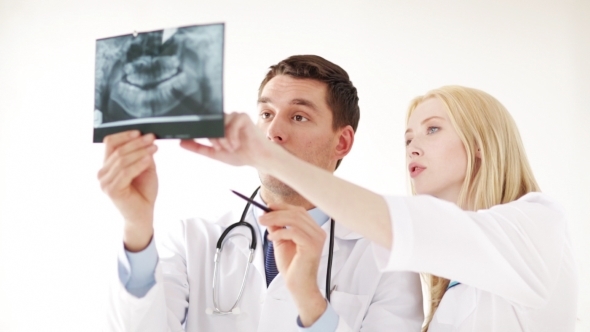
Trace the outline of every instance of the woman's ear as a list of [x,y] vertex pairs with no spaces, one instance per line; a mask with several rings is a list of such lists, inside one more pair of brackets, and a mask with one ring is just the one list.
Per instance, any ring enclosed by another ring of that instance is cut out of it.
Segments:
[[476,152],[475,156],[476,154],[476,158],[481,159],[481,153],[480,148],[477,148]]

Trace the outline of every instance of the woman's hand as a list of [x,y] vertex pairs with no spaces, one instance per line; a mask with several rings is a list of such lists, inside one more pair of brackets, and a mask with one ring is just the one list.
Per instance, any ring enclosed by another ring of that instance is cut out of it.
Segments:
[[182,140],[180,144],[185,149],[234,166],[250,165],[260,170],[266,169],[270,160],[282,151],[280,147],[265,138],[258,128],[254,124],[248,115],[244,113],[232,113],[225,116],[225,138],[213,138],[209,139],[211,146],[201,144],[193,140]]

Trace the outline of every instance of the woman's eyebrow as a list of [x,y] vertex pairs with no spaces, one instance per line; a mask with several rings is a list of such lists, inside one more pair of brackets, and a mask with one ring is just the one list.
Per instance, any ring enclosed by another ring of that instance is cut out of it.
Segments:
[[428,121],[432,119],[439,119],[444,121],[445,119],[439,116],[432,116],[428,118],[427,118],[421,122],[421,126],[422,125]]
[[[423,125],[430,120],[435,119],[439,119],[444,121],[445,119],[439,116],[431,116],[422,121],[420,124]],[[409,128],[405,131],[405,135],[406,134],[413,131],[411,128]]]

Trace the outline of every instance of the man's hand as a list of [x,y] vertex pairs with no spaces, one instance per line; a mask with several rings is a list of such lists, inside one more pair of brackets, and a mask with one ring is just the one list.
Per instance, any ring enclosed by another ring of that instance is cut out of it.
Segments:
[[324,244],[326,238],[326,234],[303,208],[284,204],[268,205],[273,211],[260,217],[259,222],[268,227],[269,234],[268,239],[273,242],[276,263],[279,271],[284,278],[287,286],[297,306],[302,324],[306,327],[311,326],[325,311],[327,304],[317,285],[317,274]]
[[231,165],[236,166],[240,166],[247,165],[252,166],[260,170],[267,166],[265,160],[281,149],[275,144],[271,143],[254,124],[248,115],[243,113],[232,113],[225,116],[225,138],[208,139],[213,146],[204,145],[191,140],[182,140],[180,144],[185,149]]
[[124,242],[127,250],[134,252],[143,250],[149,243],[153,234],[153,211],[158,188],[158,183],[153,156],[157,149],[154,143],[155,138],[153,134],[142,135],[137,131],[128,131],[107,136],[104,140],[106,147],[103,167],[97,172],[101,187],[118,209],[125,219]]

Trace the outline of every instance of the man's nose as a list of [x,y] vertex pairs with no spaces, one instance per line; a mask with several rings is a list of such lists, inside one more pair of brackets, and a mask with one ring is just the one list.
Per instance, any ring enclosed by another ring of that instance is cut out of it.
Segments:
[[268,139],[276,143],[284,143],[287,138],[286,131],[286,124],[284,120],[277,116],[275,116],[268,125],[266,134]]

